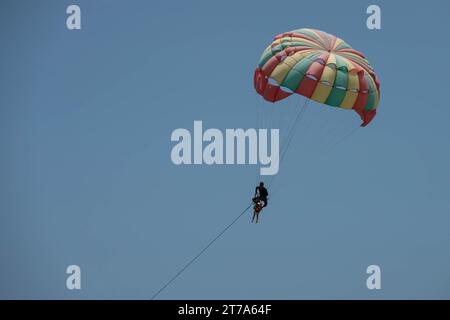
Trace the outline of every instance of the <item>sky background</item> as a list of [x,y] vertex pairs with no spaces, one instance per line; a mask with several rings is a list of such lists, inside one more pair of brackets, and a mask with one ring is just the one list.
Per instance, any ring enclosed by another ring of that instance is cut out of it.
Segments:
[[[381,97],[377,116],[370,125],[335,143],[360,123],[357,113],[325,107],[314,102],[309,104],[278,175],[274,179],[269,206],[263,211],[259,225],[251,224],[248,212],[157,298],[166,299],[450,299],[450,167],[450,110],[448,94],[450,44],[448,39],[450,6],[448,1],[161,1],[0,1],[0,299],[148,299],[246,207],[258,180],[256,166],[175,166],[170,159],[172,131],[177,128],[193,128],[193,120],[202,120],[205,128],[279,127],[283,136],[300,98],[291,96],[276,107],[265,102],[253,92],[253,71],[263,50],[277,34],[304,27],[320,29],[341,37],[356,49],[362,51],[374,67],[381,82]],[[77,3],[82,9],[82,31],[69,31],[66,27],[66,7]],[[366,28],[366,7],[378,3],[382,13],[382,30],[372,31]],[[381,291],[366,289],[366,267],[374,263],[382,267]],[[82,290],[66,290],[66,267],[72,264],[81,266]]]

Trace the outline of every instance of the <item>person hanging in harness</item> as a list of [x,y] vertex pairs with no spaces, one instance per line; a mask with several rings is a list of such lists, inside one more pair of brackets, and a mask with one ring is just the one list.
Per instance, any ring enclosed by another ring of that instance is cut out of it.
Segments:
[[252,201],[254,204],[253,209],[254,209],[253,213],[252,222],[256,222],[257,223],[259,219],[259,214],[263,208],[267,206],[268,202],[267,200],[268,196],[268,192],[266,188],[264,187],[264,183],[260,182],[259,186],[256,187],[254,197],[253,196]]

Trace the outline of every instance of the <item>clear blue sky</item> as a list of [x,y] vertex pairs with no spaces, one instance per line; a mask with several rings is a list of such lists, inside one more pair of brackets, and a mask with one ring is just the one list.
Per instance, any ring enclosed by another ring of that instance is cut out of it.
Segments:
[[[170,159],[170,133],[177,128],[192,128],[193,120],[202,120],[206,127],[226,128],[255,127],[256,109],[268,106],[253,93],[252,74],[261,53],[276,34],[303,27],[317,28],[338,35],[367,56],[381,80],[381,97],[378,115],[369,127],[359,130],[332,149],[333,139],[360,123],[355,113],[331,109],[311,102],[273,185],[271,202],[258,225],[250,224],[250,215],[244,216],[176,281],[159,296],[165,299],[308,299],[450,298],[450,196],[450,145],[448,84],[450,44],[448,38],[450,6],[448,1],[104,1],[2,1],[0,7],[0,298],[130,298],[147,299],[158,289],[246,206],[256,181],[254,166],[174,166]],[[82,269],[82,291],[70,291],[65,288],[66,266],[77,263]],[[75,2],[82,10],[82,31],[68,31],[65,26],[66,7]],[[369,31],[365,25],[367,5],[379,4],[382,11],[382,31]],[[382,271],[382,291],[370,291],[365,287],[367,265],[378,264]],[[285,121],[294,114],[295,98],[283,103]],[[266,124],[273,125],[273,116]]]

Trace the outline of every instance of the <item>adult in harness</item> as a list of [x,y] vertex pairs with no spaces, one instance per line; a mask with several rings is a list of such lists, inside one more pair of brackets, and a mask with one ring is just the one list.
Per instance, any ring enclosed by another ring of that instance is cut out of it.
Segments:
[[253,213],[252,222],[258,223],[259,218],[259,214],[263,208],[267,206],[268,202],[267,200],[268,196],[268,192],[266,188],[264,187],[264,183],[260,182],[259,186],[256,187],[254,196],[252,199],[253,204],[254,202],[253,209]]

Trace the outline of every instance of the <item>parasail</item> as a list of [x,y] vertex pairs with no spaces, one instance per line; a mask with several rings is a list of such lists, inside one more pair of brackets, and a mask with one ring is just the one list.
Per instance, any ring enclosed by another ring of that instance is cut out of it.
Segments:
[[306,97],[317,102],[330,106],[346,109],[352,109],[358,113],[361,118],[363,127],[369,124],[376,114],[380,93],[380,85],[374,70],[362,53],[354,49],[340,38],[322,31],[311,29],[300,29],[278,35],[268,47],[264,50],[254,74],[254,88],[266,101],[275,102],[283,99],[295,93]]

